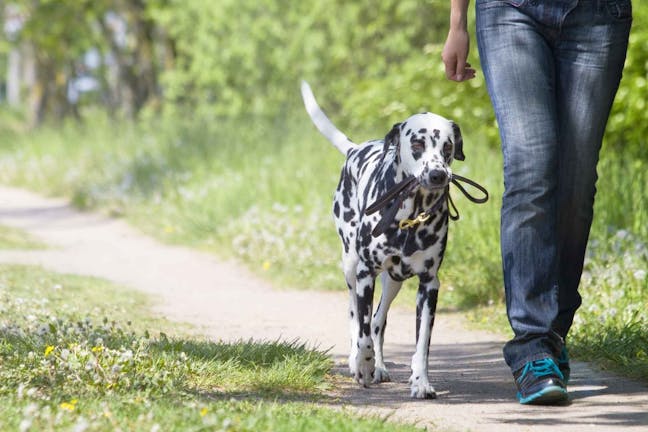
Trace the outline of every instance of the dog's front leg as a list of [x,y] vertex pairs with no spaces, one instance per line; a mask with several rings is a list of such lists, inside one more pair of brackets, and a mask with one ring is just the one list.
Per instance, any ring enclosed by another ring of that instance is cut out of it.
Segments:
[[388,312],[391,304],[401,288],[402,283],[391,278],[385,270],[381,275],[382,288],[382,292],[379,304],[373,318],[371,326],[371,330],[376,357],[374,383],[390,381],[390,377],[384,362],[383,351],[384,337]]
[[412,358],[410,383],[411,387],[411,397],[422,399],[431,399],[436,398],[436,393],[432,385],[430,385],[428,378],[428,357],[430,338],[434,320],[438,295],[439,285],[438,277],[423,274],[420,278],[419,289],[417,295],[416,328],[416,351]]
[[375,361],[373,343],[371,336],[371,318],[373,306],[373,300],[375,281],[375,277],[373,273],[364,263],[360,262],[357,267],[355,296],[356,294],[356,317],[358,325],[358,329],[357,350],[355,360],[355,378],[357,382],[367,388],[374,378],[375,366]]

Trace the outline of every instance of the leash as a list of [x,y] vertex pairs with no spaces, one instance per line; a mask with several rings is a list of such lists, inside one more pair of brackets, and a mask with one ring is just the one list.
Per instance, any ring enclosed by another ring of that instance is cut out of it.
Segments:
[[[376,237],[384,233],[394,219],[404,200],[415,188],[419,186],[419,181],[414,177],[408,177],[395,185],[387,191],[365,210],[365,215],[370,215],[383,208],[387,207],[378,223],[372,232],[372,236]],[[459,212],[451,197],[449,192],[450,184],[448,184],[432,207],[416,216],[414,219],[404,219],[400,221],[398,225],[400,229],[408,229],[425,222],[441,207],[444,202],[448,203],[448,214],[450,219],[454,221],[459,220]],[[477,204],[482,204],[488,201],[489,197],[488,191],[484,187],[472,180],[453,173],[451,181],[468,200]],[[484,195],[481,197],[475,197],[469,193],[461,182],[471,186],[480,191]]]

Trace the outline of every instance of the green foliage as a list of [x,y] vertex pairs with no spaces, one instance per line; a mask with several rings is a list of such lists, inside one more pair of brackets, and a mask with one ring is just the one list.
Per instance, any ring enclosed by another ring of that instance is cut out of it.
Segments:
[[[629,159],[639,158],[644,161],[648,160],[648,124],[646,112],[648,97],[648,29],[639,24],[648,20],[648,4],[634,2],[633,7],[633,26],[630,37],[628,54],[622,79],[608,124],[606,136],[608,142],[616,151],[621,152]],[[643,185],[648,187],[648,181]]]
[[[431,110],[425,91],[444,80],[440,71],[440,44],[445,35],[449,4],[440,0],[416,1],[347,2],[338,0],[296,2],[288,3],[276,0],[246,1],[190,2],[173,1],[168,8],[158,11],[157,17],[176,41],[178,67],[164,73],[168,97],[174,104],[168,107],[175,110],[189,104],[199,113],[284,115],[289,109],[301,105],[297,91],[300,79],[307,78],[333,112],[339,106],[345,117],[357,119],[358,124],[342,120],[347,125],[369,124],[384,127],[384,119],[401,107],[400,94],[412,84],[416,99],[409,108],[418,109],[424,106]],[[452,87],[448,82],[442,87]]]
[[595,359],[607,367],[648,381],[648,289],[648,244],[627,231],[622,230],[615,233],[603,242],[597,241],[590,242],[582,286],[583,305],[576,316],[573,330],[570,335],[569,343],[574,353],[585,359]]

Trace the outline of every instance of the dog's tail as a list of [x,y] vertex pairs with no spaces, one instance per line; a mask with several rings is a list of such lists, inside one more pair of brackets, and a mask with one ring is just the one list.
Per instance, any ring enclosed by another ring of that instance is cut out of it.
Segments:
[[337,129],[334,125],[324,113],[317,103],[310,87],[306,81],[302,81],[301,88],[302,97],[307,111],[316,127],[340,152],[346,155],[349,150],[354,146],[354,143],[347,138],[341,131]]

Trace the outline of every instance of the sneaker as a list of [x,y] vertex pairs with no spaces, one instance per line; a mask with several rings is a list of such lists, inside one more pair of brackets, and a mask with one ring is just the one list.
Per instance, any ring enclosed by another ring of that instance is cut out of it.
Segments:
[[568,383],[570,378],[570,370],[569,357],[568,352],[566,346],[563,346],[560,355],[557,359],[557,363],[560,370],[564,377],[563,382],[565,386],[569,384]]
[[543,359],[529,362],[522,368],[514,373],[514,377],[518,389],[517,398],[521,404],[545,404],[549,405],[565,403],[568,399],[568,395],[563,381],[564,377],[558,366],[552,358],[548,357]]

